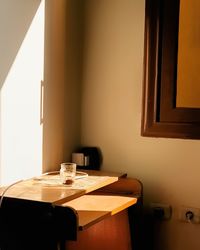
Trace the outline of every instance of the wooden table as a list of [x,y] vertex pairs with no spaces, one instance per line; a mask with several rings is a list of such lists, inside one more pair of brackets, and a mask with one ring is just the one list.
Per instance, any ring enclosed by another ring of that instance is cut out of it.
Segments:
[[[38,230],[44,239],[44,244],[41,244],[41,250],[53,250],[57,248],[55,241],[50,241],[56,234],[56,241],[59,240],[60,244],[60,249],[79,250],[90,250],[111,249],[132,250],[132,241],[129,223],[130,219],[128,213],[129,209],[138,205],[138,198],[141,199],[142,195],[142,188],[141,183],[134,179],[125,178],[126,174],[111,173],[99,171],[84,171],[88,173],[87,177],[75,181],[75,185],[71,188],[65,186],[59,183],[59,177],[57,174],[45,175],[20,182],[8,189],[2,203],[1,214],[16,213],[11,220],[9,216],[2,223],[13,225],[13,219],[15,224],[19,224],[19,229],[22,230],[20,226],[22,220],[24,237],[28,239],[25,246],[20,242],[19,250],[26,250],[28,242],[32,241],[24,228],[27,227],[33,234]],[[37,228],[37,223],[35,222],[40,211],[34,215],[38,208],[44,213],[46,217],[50,218],[45,226],[41,217],[40,222],[44,226],[44,230]],[[4,250],[13,250],[13,244],[9,243]],[[36,248],[40,250],[38,244],[29,245],[29,249]],[[31,217],[33,226],[26,221]],[[4,188],[0,188],[0,192],[3,192]],[[45,245],[48,239],[49,244]],[[18,241],[16,236],[14,241]],[[19,219],[21,215],[23,219]],[[58,223],[54,218],[58,219]],[[7,228],[9,232],[11,228]],[[49,229],[53,226],[53,229]],[[103,240],[104,238],[108,241]]]
[[[68,201],[105,186],[117,181],[121,174],[110,175],[110,177],[106,172],[106,175],[97,171],[84,171],[88,173],[88,176],[84,178],[75,180],[75,185],[72,187],[67,187],[66,185],[60,184],[59,174],[52,174],[44,175],[26,180],[24,180],[14,185],[9,188],[5,195],[6,197],[10,197],[28,200],[45,202],[49,202],[55,205],[58,205]],[[5,187],[0,188],[0,193],[2,193]]]

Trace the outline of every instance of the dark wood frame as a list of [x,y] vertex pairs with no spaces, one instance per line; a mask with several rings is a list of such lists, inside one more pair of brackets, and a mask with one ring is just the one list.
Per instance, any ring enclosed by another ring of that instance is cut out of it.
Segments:
[[144,58],[144,75],[143,98],[143,104],[142,125],[141,132],[142,136],[175,138],[194,139],[200,139],[200,108],[176,108],[176,90],[177,68],[178,40],[179,14],[179,8],[180,0],[146,0],[145,19],[145,35]]

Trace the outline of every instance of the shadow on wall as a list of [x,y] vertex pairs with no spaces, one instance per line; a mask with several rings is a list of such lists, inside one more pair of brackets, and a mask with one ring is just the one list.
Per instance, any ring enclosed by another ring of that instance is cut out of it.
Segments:
[[34,17],[41,2],[41,0],[34,0],[28,1],[24,0],[12,1],[5,1],[1,0],[0,3],[0,56],[1,54],[0,61],[0,88],[2,87],[12,65],[15,59],[21,45],[24,39],[32,21]]

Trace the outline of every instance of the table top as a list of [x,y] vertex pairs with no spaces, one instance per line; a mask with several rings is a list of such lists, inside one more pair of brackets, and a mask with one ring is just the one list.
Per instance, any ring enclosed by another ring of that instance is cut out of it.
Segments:
[[[86,171],[82,170],[89,175],[83,177],[85,178],[80,178],[76,179],[74,184],[72,187],[68,187],[60,182],[59,174],[57,173],[48,174],[22,181],[12,186],[6,191],[5,196],[8,197],[45,202],[49,202],[53,204],[59,205],[79,197],[90,192],[115,182],[117,181],[119,177],[123,176],[123,174],[105,172],[101,171],[96,171],[92,170]],[[5,189],[5,187],[0,188],[1,195]]]
[[79,220],[79,230],[83,230],[96,223],[106,218],[116,214],[120,212],[137,203],[137,198],[124,196],[114,195],[84,195],[80,197],[71,201],[65,203],[61,205],[74,208],[77,211]]

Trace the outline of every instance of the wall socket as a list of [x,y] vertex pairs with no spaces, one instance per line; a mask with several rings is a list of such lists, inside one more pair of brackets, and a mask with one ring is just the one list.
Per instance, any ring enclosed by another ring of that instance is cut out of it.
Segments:
[[183,222],[190,223],[200,223],[200,208],[196,208],[192,207],[181,206],[179,212],[179,220]]
[[172,212],[172,208],[169,204],[161,203],[151,203],[150,205],[151,211],[153,215],[153,216],[155,219],[164,220],[169,220],[171,218]]

